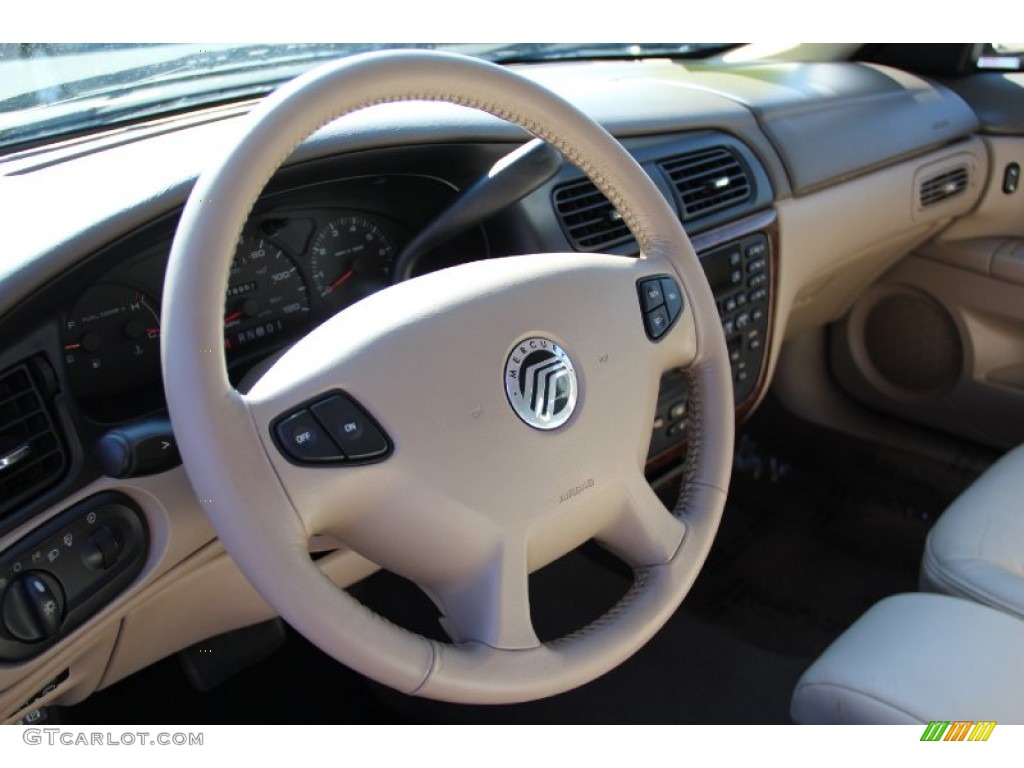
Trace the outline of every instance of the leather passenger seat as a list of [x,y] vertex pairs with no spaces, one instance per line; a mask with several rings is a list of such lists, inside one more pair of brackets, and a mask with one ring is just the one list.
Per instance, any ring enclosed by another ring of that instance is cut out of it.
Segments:
[[889,596],[871,608],[831,644],[800,678],[791,699],[791,719],[800,724],[923,724],[933,721],[992,721],[1024,725],[1024,621],[983,605],[944,595],[914,593]]
[[945,511],[929,533],[921,566],[920,582],[922,590],[949,594],[994,607],[1024,619],[1024,445],[1006,454],[976,481]]
[[837,639],[800,677],[791,699],[791,718],[798,723],[831,724],[862,723],[916,723],[987,720],[1024,725],[1024,596],[1024,449],[1023,445],[1001,458],[945,511],[928,535],[920,576],[922,590],[946,594],[905,594],[888,597],[871,608]]

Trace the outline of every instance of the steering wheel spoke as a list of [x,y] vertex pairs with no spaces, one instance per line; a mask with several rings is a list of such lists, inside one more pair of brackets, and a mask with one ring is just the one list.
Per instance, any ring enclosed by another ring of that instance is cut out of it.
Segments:
[[435,585],[424,588],[442,611],[442,624],[455,643],[478,643],[500,650],[520,650],[540,646],[532,623],[528,587],[527,554],[525,540],[518,537],[511,537],[500,543],[490,557],[467,578],[452,583]]
[[667,509],[638,471],[627,485],[621,510],[614,522],[596,536],[597,541],[635,568],[660,565],[670,562],[678,551],[686,532],[686,525]]

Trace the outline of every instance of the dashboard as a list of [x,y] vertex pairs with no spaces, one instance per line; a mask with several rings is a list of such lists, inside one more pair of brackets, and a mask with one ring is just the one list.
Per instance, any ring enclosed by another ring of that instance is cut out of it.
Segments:
[[[0,163],[0,203],[22,221],[9,238],[0,265],[0,456],[10,459],[27,448],[33,460],[0,475],[0,589],[6,589],[50,551],[72,550],[93,561],[125,564],[55,573],[44,589],[67,594],[66,621],[27,639],[0,628],[0,716],[15,721],[34,694],[62,675],[45,699],[71,703],[194,641],[268,617],[268,608],[239,575],[216,541],[172,450],[173,432],[167,422],[159,355],[164,274],[177,220],[197,173],[234,138],[247,104],[191,116],[182,124],[29,152]],[[867,287],[902,257],[975,208],[988,193],[989,155],[974,111],[948,87],[884,67],[860,64],[711,66],[652,61],[526,66],[522,71],[573,100],[619,137],[677,211],[706,268],[729,349],[737,414],[746,417],[764,397],[778,368],[784,343],[841,318]],[[514,254],[595,251],[636,255],[637,245],[611,205],[571,163],[560,161],[499,208],[449,227],[426,248],[417,248],[417,237],[440,222],[530,137],[497,119],[448,105],[399,104],[380,107],[328,126],[304,142],[268,184],[240,234],[225,297],[223,348],[233,383],[243,390],[277,354],[332,316],[394,283],[455,265]],[[684,377],[671,371],[662,380],[647,463],[651,481],[680,474],[689,408]],[[322,565],[335,582],[348,585],[375,569],[373,564],[327,541]],[[107,439],[158,455],[120,473],[112,471],[97,447]],[[939,197],[923,205],[920,191],[933,189],[940,178]],[[109,530],[96,539],[89,518]],[[196,590],[215,576],[222,588]],[[949,187],[950,172],[966,179]]]

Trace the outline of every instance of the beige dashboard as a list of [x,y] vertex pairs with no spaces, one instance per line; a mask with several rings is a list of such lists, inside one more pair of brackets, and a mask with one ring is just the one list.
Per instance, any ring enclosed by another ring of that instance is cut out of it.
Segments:
[[[858,303],[905,285],[925,286],[947,306],[962,306],[967,330],[981,350],[997,348],[1024,327],[1018,303],[1024,280],[1011,278],[997,310],[983,312],[976,306],[992,282],[1000,254],[1024,240],[1020,202],[1000,192],[1000,167],[1024,160],[1024,140],[981,136],[969,109],[941,87],[879,68],[829,72],[808,68],[806,83],[758,78],[741,70],[717,73],[656,63],[542,68],[535,76],[597,115],[634,153],[660,163],[662,148],[708,130],[741,144],[759,166],[765,195],[751,209],[686,226],[707,251],[758,232],[770,232],[772,282],[763,370],[745,406],[748,413],[765,397],[790,343],[820,336],[829,325],[842,320],[852,350],[857,348]],[[28,709],[51,703],[72,704],[161,658],[217,634],[268,619],[274,614],[221,549],[182,468],[124,480],[102,476],[93,467],[85,482],[44,493],[2,530],[2,552],[63,511],[102,491],[116,491],[134,500],[146,519],[149,547],[140,571],[129,586],[58,643],[28,660],[0,665],[0,719],[16,723]],[[0,204],[13,220],[0,264],[5,360],[26,356],[57,338],[46,326],[60,321],[68,294],[46,287],[160,221],[172,223],[198,171],[233,142],[247,105],[186,117],[182,122],[91,138],[0,162]],[[406,165],[419,175],[441,176],[429,154],[467,152],[474,160],[445,183],[459,189],[526,138],[516,129],[454,107],[403,105],[372,110],[324,130],[299,149],[291,163],[297,173],[364,175],[380,160],[391,175]],[[579,174],[567,165],[553,181],[512,206],[497,223],[481,222],[487,247],[568,250],[551,207],[552,189]],[[976,353],[960,387],[969,403],[985,396],[976,383],[994,381],[1006,398],[1024,393],[1024,360],[991,360]],[[323,570],[342,587],[373,573],[375,565],[331,540],[310,542]],[[887,124],[909,120],[916,103],[925,122],[948,110],[947,130],[886,137]],[[964,175],[954,193],[922,207],[923,189],[951,173]],[[856,81],[846,97],[824,98],[816,84],[829,76]],[[911,96],[894,112],[864,110],[874,92],[890,105],[900,88]],[[89,466],[85,441],[72,452],[73,466]],[[72,439],[83,420],[76,415],[59,418]],[[788,364],[788,397],[802,398],[793,368]],[[61,391],[57,408],[75,411],[74,394]],[[22,339],[11,336],[12,328],[30,328],[36,320],[41,330]],[[886,389],[860,384],[885,409]],[[847,147],[845,159],[830,156],[837,145],[859,144],[863,150]],[[924,418],[943,419],[944,410],[922,406]],[[850,365],[863,377],[871,362],[858,364],[853,351]],[[521,227],[519,241],[507,233]],[[1019,436],[1024,426],[1000,438]]]

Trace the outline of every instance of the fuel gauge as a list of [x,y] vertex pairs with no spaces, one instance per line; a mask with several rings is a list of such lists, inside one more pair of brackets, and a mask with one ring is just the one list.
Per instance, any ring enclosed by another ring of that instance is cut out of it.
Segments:
[[160,375],[160,335],[159,314],[152,299],[132,287],[114,283],[100,283],[89,288],[79,299],[63,323],[61,338],[72,387],[79,397],[90,398],[115,394],[156,382]]

